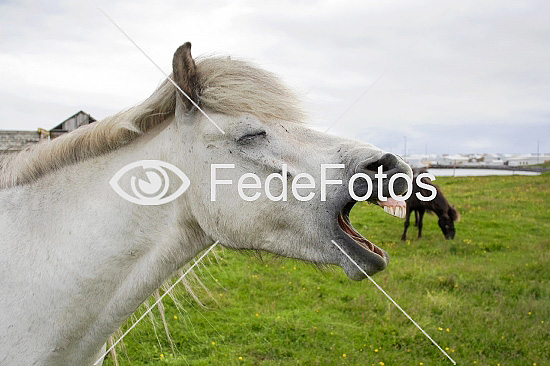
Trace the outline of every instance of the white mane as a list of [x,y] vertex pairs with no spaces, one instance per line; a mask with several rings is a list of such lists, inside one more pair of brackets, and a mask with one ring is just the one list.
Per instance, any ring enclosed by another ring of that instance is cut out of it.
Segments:
[[[174,86],[166,79],[150,97],[138,105],[92,124],[84,126],[70,133],[49,141],[44,141],[13,155],[9,155],[0,160],[0,189],[31,183],[44,175],[61,167],[110,152],[128,143],[174,114],[176,91]],[[284,86],[276,76],[247,62],[226,57],[210,57],[201,59],[196,63],[199,81],[199,104],[203,107],[225,114],[234,116],[238,113],[251,113],[264,122],[274,119],[298,123],[304,119],[304,115],[297,105],[297,100],[294,94]]]

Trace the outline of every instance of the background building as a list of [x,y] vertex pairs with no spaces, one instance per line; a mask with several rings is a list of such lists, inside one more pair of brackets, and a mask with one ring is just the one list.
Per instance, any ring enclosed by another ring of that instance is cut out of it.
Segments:
[[0,154],[8,154],[20,151],[44,139],[53,139],[65,133],[72,131],[81,126],[92,123],[96,121],[93,117],[83,111],[79,111],[56,126],[49,131],[41,128],[35,131],[15,130],[0,130]]

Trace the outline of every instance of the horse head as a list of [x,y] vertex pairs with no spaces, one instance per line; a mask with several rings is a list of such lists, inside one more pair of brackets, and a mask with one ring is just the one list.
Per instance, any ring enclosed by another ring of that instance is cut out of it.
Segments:
[[440,215],[438,220],[438,224],[442,231],[446,239],[454,239],[456,231],[454,226],[454,222],[459,220],[460,216],[457,210],[453,206],[449,205],[448,206],[447,210]]
[[[175,52],[173,63],[173,75],[176,83],[195,103],[190,103],[187,97],[177,91],[175,118],[185,150],[182,154],[189,154],[187,171],[192,173],[189,191],[189,208],[200,228],[210,237],[233,249],[261,250],[284,256],[321,264],[340,265],[351,279],[361,279],[365,276],[347,260],[330,241],[336,240],[369,275],[385,269],[389,260],[388,254],[358,233],[349,223],[349,213],[356,201],[349,194],[348,183],[352,174],[360,172],[372,177],[380,165],[387,176],[381,185],[374,182],[373,192],[381,191],[388,196],[388,180],[394,174],[403,173],[411,177],[411,169],[401,158],[383,151],[370,144],[338,137],[314,130],[301,123],[302,113],[297,109],[295,97],[271,74],[241,61],[225,58],[192,60],[190,43],[186,43]],[[198,112],[196,106],[200,106],[225,133],[220,132],[204,115]],[[357,180],[353,186],[357,194],[367,191],[366,185]],[[403,194],[408,186],[397,184],[393,191],[397,194]],[[341,184],[320,185],[322,177],[329,181],[341,181]],[[330,169],[321,169],[321,164],[339,164]],[[242,199],[237,193],[239,183],[243,183]],[[378,202],[374,194],[367,199],[372,203]],[[212,184],[213,174],[217,180]]]

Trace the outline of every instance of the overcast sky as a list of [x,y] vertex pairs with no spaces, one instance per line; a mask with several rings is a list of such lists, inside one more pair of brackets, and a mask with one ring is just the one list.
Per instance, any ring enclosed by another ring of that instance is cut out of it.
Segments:
[[[545,1],[390,1],[279,1],[269,4],[256,1],[176,1],[124,1],[12,1],[0,0],[0,129],[49,129],[81,109],[100,119],[139,102],[150,95],[164,77],[96,8],[101,6],[165,71],[170,72],[173,51],[186,40],[193,43],[193,54],[227,54],[249,60],[280,75],[286,83],[298,91],[315,127],[323,129],[337,121],[330,133],[362,140],[403,155],[405,135],[409,153],[516,152],[522,153],[535,152],[538,139],[543,152],[550,151],[550,1]],[[378,77],[378,81],[354,106],[350,107]]]

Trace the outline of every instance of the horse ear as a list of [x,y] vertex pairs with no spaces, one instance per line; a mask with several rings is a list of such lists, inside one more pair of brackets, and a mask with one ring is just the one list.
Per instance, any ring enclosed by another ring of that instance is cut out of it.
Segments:
[[[191,55],[191,42],[186,42],[175,51],[173,59],[173,77],[174,81],[185,94],[197,104],[199,100],[198,98],[199,92],[197,71],[195,63]],[[180,92],[176,91],[178,97],[184,104],[186,110],[190,110],[193,106],[190,100]]]

